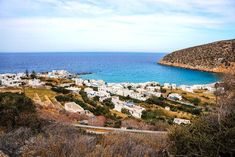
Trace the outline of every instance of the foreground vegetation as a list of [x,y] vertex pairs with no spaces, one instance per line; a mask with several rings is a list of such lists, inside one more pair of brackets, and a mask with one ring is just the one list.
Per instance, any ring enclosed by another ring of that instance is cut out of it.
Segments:
[[167,156],[165,149],[167,145],[167,137],[164,135],[150,135],[127,133],[104,135],[97,135],[85,133],[84,131],[69,125],[41,118],[37,113],[37,109],[31,100],[23,94],[5,93],[1,93],[0,98],[0,152],[10,156],[25,156],[57,157],[66,156],[75,157],[80,156],[84,157],[87,156],[91,157],[102,156],[140,156]]
[[217,157],[222,156],[231,157],[235,156],[235,75],[234,74],[225,77],[224,82],[217,86],[222,90],[218,90],[216,94],[217,96],[217,103],[218,107],[216,112],[213,112],[206,116],[204,115],[199,118],[200,119],[193,121],[195,122],[188,126],[177,126],[172,128],[169,134],[169,137],[172,142],[171,148],[171,152],[176,155],[185,156],[192,156],[192,157],[196,156]]

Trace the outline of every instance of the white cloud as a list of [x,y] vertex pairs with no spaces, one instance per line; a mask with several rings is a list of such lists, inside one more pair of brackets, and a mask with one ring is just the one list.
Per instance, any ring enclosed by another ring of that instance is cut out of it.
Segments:
[[0,50],[5,51],[12,51],[16,50],[23,51],[43,50],[48,51],[64,50],[84,51],[94,50],[101,51],[109,50],[126,51],[168,51],[206,42],[228,38],[235,35],[235,29],[232,27],[235,23],[234,13],[235,7],[232,0],[216,0],[212,1],[194,0],[179,0],[175,1],[171,0],[105,0],[101,1],[93,0],[2,0],[0,3],[0,33],[1,37],[0,42]]

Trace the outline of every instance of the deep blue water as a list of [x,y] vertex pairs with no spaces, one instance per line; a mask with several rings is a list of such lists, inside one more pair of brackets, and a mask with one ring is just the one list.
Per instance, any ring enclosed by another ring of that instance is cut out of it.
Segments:
[[156,81],[162,83],[168,82],[171,83],[176,83],[177,85],[184,84],[190,85],[195,84],[202,84],[211,83],[219,80],[218,75],[211,73],[189,70],[178,68],[159,65],[156,62],[166,54],[162,53],[0,53],[0,73],[14,72],[23,72],[27,69],[30,71],[34,70],[37,72],[50,71],[54,69],[62,69],[67,70],[74,73],[87,72],[91,72],[94,74],[85,75],[81,76],[84,78],[91,79],[100,79],[104,80],[108,82],[139,82]]

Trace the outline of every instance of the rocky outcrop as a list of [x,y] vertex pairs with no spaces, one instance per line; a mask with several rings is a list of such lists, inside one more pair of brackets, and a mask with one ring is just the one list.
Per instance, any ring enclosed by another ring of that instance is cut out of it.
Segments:
[[215,42],[203,45],[193,47],[173,52],[167,55],[157,63],[164,65],[180,67],[185,68],[198,70],[212,72],[226,72],[230,70],[231,68],[235,67],[235,39],[231,40],[228,40]]

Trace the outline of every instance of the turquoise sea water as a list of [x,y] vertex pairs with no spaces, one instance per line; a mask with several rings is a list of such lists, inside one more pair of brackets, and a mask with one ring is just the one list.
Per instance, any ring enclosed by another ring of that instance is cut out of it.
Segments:
[[159,65],[156,62],[160,59],[167,54],[161,53],[0,53],[0,73],[14,72],[23,72],[27,69],[30,71],[34,70],[37,72],[50,71],[54,69],[62,69],[67,70],[74,73],[87,72],[92,72],[92,74],[87,75],[83,75],[82,78],[91,79],[101,79],[107,82],[140,82],[155,81],[161,83],[169,82],[170,83],[176,83],[177,85],[184,84],[188,85],[197,84],[205,84],[214,82],[219,80],[219,76],[215,74],[211,73],[197,71]]

